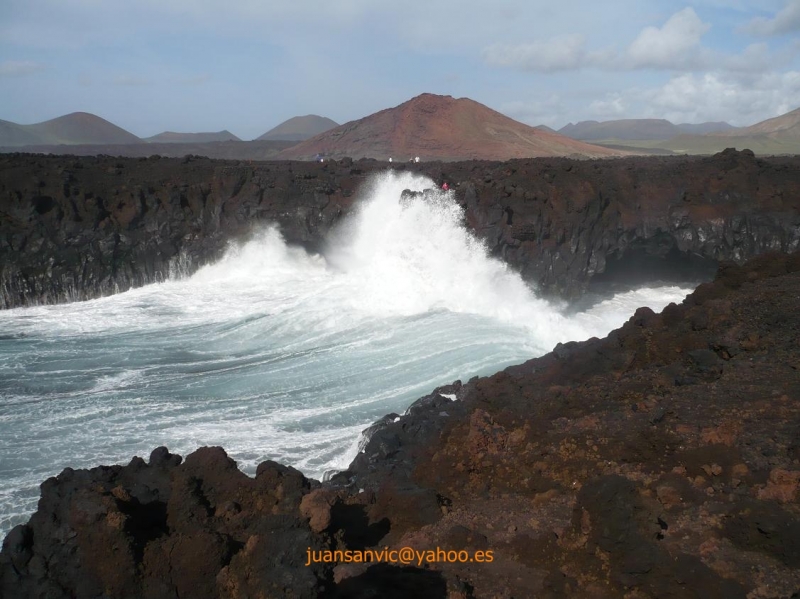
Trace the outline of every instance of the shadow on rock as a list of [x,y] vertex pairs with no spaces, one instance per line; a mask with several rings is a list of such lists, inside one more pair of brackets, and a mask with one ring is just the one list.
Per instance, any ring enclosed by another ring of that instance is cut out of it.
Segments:
[[447,588],[446,583],[441,573],[412,567],[399,567],[386,564],[379,564],[371,567],[361,575],[347,579],[338,585],[332,597],[338,599],[405,599],[409,597],[416,597],[434,599],[447,597]]
[[331,508],[331,520],[332,530],[342,530],[342,540],[349,549],[360,550],[376,545],[384,538],[391,528],[389,520],[384,518],[377,522],[370,524],[363,505],[350,505],[338,503]]

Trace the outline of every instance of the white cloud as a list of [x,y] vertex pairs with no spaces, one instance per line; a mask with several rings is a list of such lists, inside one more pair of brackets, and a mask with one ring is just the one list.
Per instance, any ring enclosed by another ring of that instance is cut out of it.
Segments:
[[590,104],[589,109],[592,115],[597,117],[614,118],[621,118],[628,112],[628,104],[620,93],[610,93],[602,100],[595,100]]
[[663,118],[675,123],[696,123],[712,121],[725,121],[737,126],[748,126],[769,118],[783,114],[800,107],[800,71],[793,70],[783,73],[691,73],[676,75],[664,83],[650,87],[631,87],[608,93],[593,101],[573,94],[555,94],[525,102],[508,102],[498,107],[500,111],[518,120],[533,125],[543,123],[558,129],[568,122],[587,120],[606,120],[626,118]]
[[483,55],[485,62],[490,65],[515,67],[525,70],[550,72],[555,71],[576,69],[583,65],[586,59],[585,44],[585,38],[580,35],[568,35],[550,39],[515,45],[496,44],[485,49]]
[[[257,134],[302,110],[346,121],[401,102],[423,91],[470,97],[495,107],[517,98],[502,111],[530,124],[558,125],[587,118],[662,117],[661,110],[695,121],[694,114],[749,123],[774,115],[780,106],[792,106],[791,81],[778,71],[800,71],[800,41],[797,35],[768,41],[736,35],[736,28],[747,22],[763,34],[786,30],[799,0],[700,0],[678,3],[649,0],[616,0],[601,7],[587,0],[453,0],[382,3],[371,0],[322,1],[265,0],[69,0],[0,0],[0,76],[18,92],[4,97],[8,115],[18,112],[68,110],[111,105],[145,128],[175,128],[193,110],[197,121],[214,118]],[[1,62],[10,57],[36,58],[47,65],[46,73],[20,81],[9,78],[39,69]],[[246,105],[231,113],[227,96],[234,90]],[[59,99],[29,89],[60,87]],[[131,96],[153,103],[151,111],[140,111]],[[715,104],[726,112],[710,116]],[[159,93],[170,97],[168,111]],[[155,125],[157,113],[166,122]],[[498,72],[499,67],[523,72]]]
[[786,34],[791,32],[800,31],[800,0],[789,0],[784,8],[777,13],[774,18],[769,19],[762,17],[758,17],[753,19],[742,28],[744,32],[759,36],[769,36]]
[[774,67],[776,63],[786,62],[792,52],[786,51],[771,53],[766,44],[752,44],[738,54],[724,54],[702,45],[702,36],[710,30],[710,25],[702,21],[692,8],[686,8],[674,14],[660,27],[648,26],[641,30],[630,45],[622,53],[610,47],[599,50],[588,50],[585,36],[577,35],[562,36],[520,44],[496,44],[483,49],[483,61],[490,66],[509,67],[525,71],[547,72],[577,70],[583,68],[595,68],[606,71],[661,70],[686,71],[722,70],[739,71],[760,71]]
[[0,77],[19,77],[28,75],[45,70],[46,67],[42,64],[34,61],[19,61],[7,60],[0,63]]
[[768,45],[764,43],[748,45],[741,54],[737,55],[724,57],[724,60],[720,60],[719,64],[727,70],[744,72],[751,71],[764,71],[775,67],[777,63],[786,61],[786,56],[776,55],[770,53]]
[[636,68],[648,67],[669,69],[690,66],[698,60],[698,53],[702,36],[709,30],[710,25],[703,23],[692,8],[686,8],[671,16],[662,28],[647,27],[642,31],[628,48],[627,54],[632,66]]
[[545,98],[526,101],[521,101],[507,102],[499,106],[498,110],[502,113],[521,122],[534,126],[542,124],[554,127],[563,121],[565,107],[565,103],[560,95],[554,93]]
[[644,116],[656,116],[676,122],[697,122],[723,120],[739,125],[749,125],[769,117],[776,116],[798,107],[800,95],[800,71],[790,71],[785,73],[767,73],[742,77],[733,77],[710,73],[702,75],[686,74],[675,77],[659,88],[637,93],[645,103]]

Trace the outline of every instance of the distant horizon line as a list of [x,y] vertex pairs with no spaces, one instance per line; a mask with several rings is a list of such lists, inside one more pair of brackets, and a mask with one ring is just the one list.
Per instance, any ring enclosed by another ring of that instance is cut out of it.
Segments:
[[[0,118],[0,122],[4,121],[18,126],[27,127],[39,125],[72,115],[85,114],[101,119],[143,140],[149,138],[168,133],[187,135],[229,133],[237,137],[242,141],[254,141],[259,137],[295,118],[301,118],[312,116],[328,119],[336,123],[336,127],[368,117],[380,111],[341,123],[332,118],[316,114],[298,115],[290,117],[261,134],[249,140],[235,133],[226,127],[218,130],[181,131],[169,129],[165,129],[149,135],[140,135],[99,114],[87,111],[79,110],[66,113],[50,118],[30,123],[22,123]],[[676,123],[664,117],[623,117],[603,120],[595,119],[586,119],[575,121],[569,121],[557,128],[543,123],[533,125],[520,120],[498,110],[503,115],[518,122],[534,128],[547,127],[557,132],[571,125],[577,125],[583,123],[602,123],[628,121],[664,121],[676,126],[685,125],[725,124],[735,128],[743,128],[793,112],[793,110],[774,117],[768,117],[750,125],[734,125],[724,120]]]

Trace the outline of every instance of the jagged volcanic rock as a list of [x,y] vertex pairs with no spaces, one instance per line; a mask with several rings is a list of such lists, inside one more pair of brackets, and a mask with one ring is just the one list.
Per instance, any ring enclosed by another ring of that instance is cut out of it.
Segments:
[[7,156],[0,157],[0,306],[5,307],[34,302],[51,302],[100,296],[160,280],[184,267],[190,271],[222,254],[228,240],[247,235],[260,223],[277,222],[287,240],[317,250],[328,228],[351,203],[353,190],[361,178],[350,175],[348,169],[339,172],[338,181],[325,170],[302,169],[296,173],[290,163],[254,167],[249,164],[218,162],[200,158],[168,159],[157,157],[144,159]]
[[596,285],[627,284],[689,276],[694,280],[710,278],[719,260],[743,261],[767,250],[792,251],[800,247],[800,158],[755,159],[751,153],[728,151],[711,158],[656,157],[590,161],[544,159],[492,162],[394,164],[346,160],[317,163],[270,162],[266,163],[225,162],[199,158],[169,159],[76,158],[23,155],[0,155],[0,307],[97,297],[166,278],[178,266],[189,272],[220,256],[228,240],[245,236],[257,226],[277,222],[287,241],[318,251],[330,230],[351,210],[366,179],[391,167],[425,174],[437,182],[448,181],[465,210],[466,224],[485,242],[491,253],[505,260],[543,293],[574,299]]
[[[242,474],[220,448],[202,448],[182,461],[160,447],[147,462],[135,457],[129,465],[65,472],[43,483],[38,513],[8,534],[0,554],[0,591],[3,597],[407,597],[693,597],[702,598],[789,597],[800,588],[800,358],[800,255],[767,254],[743,266],[724,265],[716,281],[701,286],[680,305],[670,305],[660,315],[644,308],[605,339],[560,345],[551,353],[493,375],[447,386],[416,402],[404,417],[383,419],[350,470],[321,485],[271,461],[260,465],[254,480]],[[431,563],[423,569],[415,565],[305,564],[306,549],[363,549],[372,547],[493,551],[492,563]]]
[[[659,315],[641,308],[625,326],[604,339],[562,345],[550,354],[486,378],[434,392],[399,421],[385,424],[338,482],[390,492],[389,480],[407,493],[434,493],[448,513],[429,527],[391,527],[395,543],[443,544],[457,531],[473,539],[472,545],[503,546],[501,564],[516,577],[497,587],[497,570],[479,566],[453,567],[447,578],[469,579],[477,596],[580,596],[619,597],[631,592],[653,597],[700,597],[789,596],[800,587],[800,495],[800,428],[800,355],[797,350],[800,321],[795,314],[800,297],[800,256],[767,255],[742,267],[726,266],[715,283],[703,285],[679,306],[671,305]],[[450,402],[440,395],[456,391],[458,402]]]
[[0,153],[19,152],[35,154],[45,154],[81,156],[93,157],[102,155],[135,158],[147,158],[154,156],[181,158],[188,156],[197,156],[225,160],[272,160],[281,151],[295,144],[295,141],[277,141],[273,140],[261,141],[206,141],[190,140],[194,134],[185,134],[184,141],[146,141],[124,144],[77,144],[68,146],[32,144],[21,147],[0,146]]

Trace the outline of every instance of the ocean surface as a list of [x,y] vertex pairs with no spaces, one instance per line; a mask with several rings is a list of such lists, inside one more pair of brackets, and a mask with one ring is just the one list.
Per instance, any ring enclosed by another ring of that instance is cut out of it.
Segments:
[[679,302],[692,289],[669,286],[645,288],[614,296],[584,312],[569,314],[542,299],[502,262],[488,257],[485,247],[463,226],[463,211],[446,192],[429,202],[418,198],[405,208],[397,202],[403,189],[424,190],[434,182],[418,176],[386,172],[360,190],[358,211],[336,231],[322,256],[287,246],[276,228],[266,228],[247,243],[232,247],[221,261],[182,278],[91,301],[0,311],[0,538],[35,511],[40,483],[68,466],[74,468],[129,462],[134,454],[145,458],[160,444],[183,456],[203,445],[222,445],[249,475],[265,459],[279,460],[319,479],[327,471],[345,468],[356,454],[361,431],[388,412],[401,412],[435,386],[490,373],[550,351],[556,343],[602,336],[625,322],[640,305],[659,310],[672,301]]

